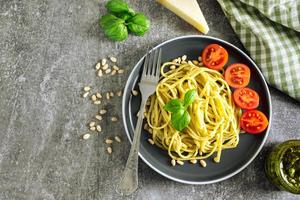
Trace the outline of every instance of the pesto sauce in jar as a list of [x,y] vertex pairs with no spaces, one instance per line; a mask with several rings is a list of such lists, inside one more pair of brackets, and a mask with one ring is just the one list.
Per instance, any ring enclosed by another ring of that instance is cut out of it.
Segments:
[[281,164],[282,168],[281,169],[284,176],[284,177],[288,183],[295,187],[300,187],[300,146],[296,146],[298,147],[291,147],[286,150],[282,158]]

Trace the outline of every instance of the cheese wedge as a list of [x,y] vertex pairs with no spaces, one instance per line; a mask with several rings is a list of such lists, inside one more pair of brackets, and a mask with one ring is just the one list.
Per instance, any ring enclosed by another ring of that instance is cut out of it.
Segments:
[[209,30],[209,28],[197,1],[198,0],[157,0],[157,2],[158,2],[177,15],[193,26],[200,31],[205,34],[207,34]]

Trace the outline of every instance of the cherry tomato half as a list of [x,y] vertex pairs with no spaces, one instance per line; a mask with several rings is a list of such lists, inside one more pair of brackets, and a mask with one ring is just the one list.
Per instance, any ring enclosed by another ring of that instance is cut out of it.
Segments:
[[210,44],[203,50],[202,55],[202,61],[205,66],[211,69],[218,70],[222,69],[227,62],[228,60],[228,52],[221,46],[217,44]]
[[249,110],[257,108],[259,104],[259,96],[256,91],[253,90],[249,88],[238,88],[240,89],[236,89],[233,94],[233,98],[236,105],[243,109]]
[[245,87],[249,84],[250,78],[250,69],[244,64],[238,63],[236,63],[231,65],[226,69],[225,74],[225,79],[230,86],[234,88],[240,88]]
[[269,123],[268,120],[265,115],[261,112],[257,110],[250,110],[243,113],[240,120],[240,125],[242,129],[248,133],[255,134],[257,134],[263,132],[267,127]]

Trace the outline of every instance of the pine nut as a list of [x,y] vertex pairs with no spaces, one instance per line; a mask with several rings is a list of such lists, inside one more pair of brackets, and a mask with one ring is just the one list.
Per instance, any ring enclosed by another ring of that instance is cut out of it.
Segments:
[[95,131],[96,129],[96,127],[94,126],[92,127],[90,127],[91,132],[92,131]]
[[100,68],[97,74],[99,77],[103,76],[103,73],[101,69]]
[[97,105],[101,104],[101,101],[99,100],[97,100],[93,102],[95,103],[93,104]]
[[179,61],[177,59],[173,59],[172,61],[173,63],[177,63]]
[[95,118],[100,121],[103,119],[101,115],[96,115]]
[[105,142],[107,144],[112,144],[113,142],[114,141],[110,139],[106,139]]
[[112,70],[111,75],[115,75],[117,72],[117,70]]
[[102,96],[98,91],[96,94],[97,99],[98,98],[102,98]]
[[89,92],[87,92],[83,94],[83,98],[86,98],[89,94]]
[[200,160],[200,163],[202,167],[206,167],[207,164],[206,163],[204,160]]
[[98,125],[97,124],[96,129],[99,133],[100,131],[101,133],[102,129],[100,125]]
[[184,165],[184,162],[180,160],[175,161],[178,163],[176,164],[183,165]]
[[153,132],[154,131],[150,128],[149,127],[148,131],[151,135]]
[[109,93],[110,97],[113,97],[115,95],[113,94],[115,93],[111,92]]
[[203,66],[203,63],[201,62],[199,62],[199,66]]
[[122,96],[122,91],[118,91],[117,94],[117,96]]
[[108,64],[104,64],[106,65],[103,65],[102,69],[105,70],[109,68]]
[[92,95],[91,99],[92,101],[96,101],[97,99],[96,95]]
[[103,109],[99,111],[100,114],[103,115],[101,114],[106,114],[107,112],[107,110]]
[[107,151],[110,155],[112,152],[112,147],[107,147]]
[[115,65],[114,64],[112,68],[117,71],[120,70],[118,69],[120,68]]
[[102,67],[104,65],[105,65],[107,60],[105,58],[101,60]]
[[189,161],[193,164],[196,164],[197,162],[197,160],[193,159]]
[[176,69],[176,66],[175,65],[171,65],[170,68],[172,70]]
[[184,54],[181,58],[182,61],[185,61],[187,58],[186,54],[185,56]]
[[89,123],[90,128],[91,127],[94,127],[96,123],[92,121],[92,122]]
[[86,140],[90,138],[90,134],[86,133],[88,134],[85,134],[81,137],[85,140]]
[[219,163],[221,161],[217,158],[219,157],[214,157],[213,161],[214,159],[214,162]]
[[121,143],[121,140],[119,136],[115,136],[115,140],[119,143]]
[[198,65],[200,63],[196,60],[191,61],[194,63],[192,64]]
[[101,66],[100,62],[99,64],[98,62],[95,67],[96,70],[99,70]]
[[188,61],[188,64],[193,66],[194,64],[190,61]]
[[111,73],[111,69],[106,69],[105,72],[107,74]]
[[115,63],[116,61],[117,63],[117,59],[114,57],[110,57],[110,60]]
[[179,63],[181,63],[181,58],[179,56],[177,59],[178,64]]
[[136,90],[132,90],[132,92],[133,96],[137,96],[138,95],[138,91]]
[[150,138],[149,137],[148,142],[152,145],[154,145],[156,143]]
[[125,72],[124,71],[123,69],[119,69],[117,72],[119,73],[117,74],[121,74]]
[[89,86],[85,86],[84,89],[85,92],[87,92],[91,90],[91,87]]
[[145,122],[144,128],[146,131],[149,127],[147,123],[146,124]]
[[106,99],[110,99],[110,95],[108,91],[106,94]]
[[117,117],[113,117],[112,116],[111,121],[114,122],[118,121]]
[[198,61],[202,62],[200,61],[202,61],[202,57],[200,55],[198,58]]
[[171,165],[174,166],[176,165],[176,162],[173,158],[171,161]]
[[187,62],[185,61],[181,61],[181,64],[187,64]]

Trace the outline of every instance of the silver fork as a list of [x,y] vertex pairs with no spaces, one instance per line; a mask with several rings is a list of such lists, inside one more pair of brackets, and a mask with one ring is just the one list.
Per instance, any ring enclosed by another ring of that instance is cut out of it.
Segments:
[[124,170],[123,175],[117,189],[118,192],[124,195],[129,195],[133,193],[138,187],[138,154],[139,150],[140,142],[141,131],[145,108],[145,104],[149,96],[155,92],[156,87],[159,80],[161,59],[161,49],[158,49],[147,52],[145,59],[141,79],[139,86],[142,98],[139,115],[138,118],[134,133],[134,137],[128,158],[125,169]]

